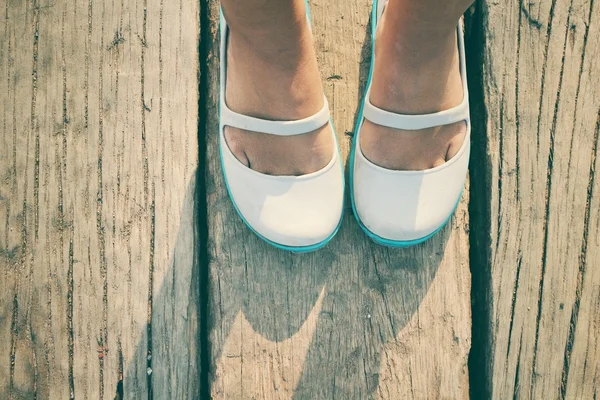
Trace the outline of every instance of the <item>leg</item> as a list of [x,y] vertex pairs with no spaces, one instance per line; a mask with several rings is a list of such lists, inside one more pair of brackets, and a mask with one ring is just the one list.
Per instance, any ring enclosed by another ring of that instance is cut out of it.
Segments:
[[[459,19],[473,0],[389,0],[378,28],[376,39],[376,58],[370,100],[375,106],[393,112],[407,114],[424,114],[452,108],[461,102],[463,94],[457,47],[456,27]],[[361,146],[366,157],[375,163],[387,168],[401,170],[421,170],[441,165],[458,151],[463,141],[466,131],[464,122],[417,131],[403,131],[382,127],[365,121],[361,135]]]
[[[293,120],[307,117],[319,111],[323,105],[323,92],[310,30],[306,18],[304,0],[222,0],[222,6],[230,31],[229,38],[226,100],[229,107],[240,113],[260,118],[278,120]],[[311,133],[294,137],[279,137],[226,127],[225,136],[230,148],[239,160],[257,171],[277,175],[299,175],[317,171],[330,161],[334,146],[329,125]]]

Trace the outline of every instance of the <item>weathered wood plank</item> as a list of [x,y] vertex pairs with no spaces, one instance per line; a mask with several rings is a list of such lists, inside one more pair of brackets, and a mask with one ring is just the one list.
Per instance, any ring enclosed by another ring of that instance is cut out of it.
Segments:
[[29,249],[33,228],[33,215],[31,211],[33,176],[34,155],[33,136],[33,80],[32,69],[34,49],[33,42],[35,27],[33,23],[34,14],[30,12],[30,5],[23,2],[10,5],[7,1],[4,11],[3,38],[0,42],[2,55],[0,62],[2,109],[2,133],[0,137],[2,152],[0,163],[2,174],[2,225],[1,244],[2,254],[2,285],[0,306],[2,310],[0,338],[3,348],[3,360],[0,364],[1,391],[12,393],[15,399],[30,397],[36,382],[38,360],[33,345],[29,310],[32,295],[26,283],[32,279],[31,258]]
[[[467,196],[463,199],[450,225],[434,239],[421,246],[404,250],[393,250],[376,246],[363,235],[348,209],[341,231],[327,248],[311,254],[297,255],[273,249],[254,236],[237,216],[227,196],[219,165],[217,108],[218,80],[218,4],[214,0],[210,3],[212,43],[209,76],[207,187],[208,200],[211,333],[211,393],[214,398],[301,399],[332,398],[357,399],[374,397],[384,399],[417,398],[468,398],[467,356],[470,346],[470,290]],[[370,3],[365,0],[311,1],[315,40],[324,83],[344,156],[348,154],[350,139],[344,132],[351,132],[367,74],[370,55],[370,40],[368,34]]]
[[599,262],[593,219],[598,206],[593,175],[596,159],[600,97],[597,84],[599,45],[596,39],[600,33],[598,4],[588,0],[574,0],[569,2],[483,3],[484,43],[483,88],[488,117],[487,154],[490,180],[489,219],[491,228],[489,252],[492,298],[491,318],[492,350],[489,360],[493,398],[589,398],[596,390],[599,358],[588,358],[598,352],[597,341],[593,335],[599,316],[593,313],[597,303],[599,275],[589,271]]
[[[568,384],[564,388],[565,398],[598,398],[600,394],[600,332],[600,272],[596,263],[600,258],[600,187],[598,183],[596,174],[600,169],[600,158],[598,154],[600,126],[600,111],[595,132],[593,154],[591,159],[583,241],[577,281],[576,296],[572,311],[569,339],[566,350],[567,362],[563,377],[567,379]],[[592,83],[586,86],[587,94],[592,94],[597,91]],[[589,75],[585,78],[590,79],[593,75]],[[596,56],[600,55],[596,49]]]
[[0,170],[3,177],[0,188],[0,272],[2,279],[0,334],[1,345],[0,398],[106,398],[125,397],[190,398],[198,395],[198,269],[194,223],[194,177],[198,159],[197,141],[198,67],[198,3],[193,1],[142,0],[133,2],[51,1],[7,1],[0,42],[0,82],[1,126]]

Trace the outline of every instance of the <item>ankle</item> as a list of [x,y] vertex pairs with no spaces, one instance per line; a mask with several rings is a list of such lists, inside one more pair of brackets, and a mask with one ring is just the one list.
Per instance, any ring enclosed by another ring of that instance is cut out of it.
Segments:
[[398,0],[390,1],[387,4],[384,15],[388,26],[396,34],[398,38],[406,38],[406,42],[411,43],[417,43],[423,41],[439,42],[455,33],[458,21],[472,0],[446,0],[432,7],[430,1]]
[[235,111],[262,118],[271,119],[288,119],[292,120],[307,117],[319,111],[323,105],[323,93],[314,50],[311,43],[299,50],[290,50],[296,48],[292,46],[283,50],[274,51],[272,47],[263,43],[255,44],[254,40],[249,41],[245,38],[234,34],[229,37],[228,52],[227,103]]
[[251,60],[265,65],[271,67],[276,67],[283,72],[296,70],[300,64],[305,63],[310,54],[312,44],[305,41],[295,38],[288,41],[278,40],[263,40],[259,37],[250,37],[242,35],[238,35],[232,32],[229,37],[229,47],[233,53],[241,55],[240,60]]
[[230,0],[221,2],[221,6],[229,29],[237,34],[252,38],[258,36],[265,40],[275,36],[279,38],[286,35],[295,36],[306,24],[306,10],[304,0],[280,1],[236,1]]
[[275,16],[264,18],[245,19],[237,17],[232,21],[228,21],[230,42],[234,41],[261,57],[271,62],[275,61],[293,59],[303,55],[308,49],[312,48],[312,34],[303,9],[303,14],[295,13],[284,19]]
[[457,48],[456,23],[451,27],[438,27],[430,29],[425,28],[414,21],[408,21],[404,18],[389,18],[387,14],[377,33],[378,50],[393,53],[398,61],[402,63],[404,68],[419,70],[426,68],[435,68],[436,64],[446,64],[456,56]]
[[376,58],[373,84],[371,92],[371,100],[375,106],[394,112],[407,113],[426,113],[440,111],[458,105],[462,99],[462,81],[459,68],[460,64],[457,45],[456,31],[454,30],[447,37],[438,39],[428,39],[419,43],[406,43],[404,39],[398,39],[396,31],[392,37],[383,28],[378,35],[376,49]]

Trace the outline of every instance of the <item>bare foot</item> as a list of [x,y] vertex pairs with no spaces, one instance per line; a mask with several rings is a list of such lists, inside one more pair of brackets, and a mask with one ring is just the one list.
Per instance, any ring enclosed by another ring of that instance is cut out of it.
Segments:
[[[375,51],[376,55],[370,97],[372,104],[379,108],[392,112],[404,114],[422,114],[436,112],[452,108],[460,104],[463,98],[463,92],[457,44],[456,30],[451,30],[445,35],[414,35],[401,29],[410,29],[408,24],[398,23],[391,18],[387,23],[384,19],[378,23]],[[466,123],[462,122],[421,130],[401,130],[380,126],[365,120],[360,135],[363,154],[372,162],[385,168],[397,170],[422,170],[439,166],[454,156],[462,145],[466,132]]]
[[[227,105],[234,111],[246,115],[269,120],[295,120],[308,117],[317,113],[323,106],[323,94],[321,80],[308,22],[304,16],[291,27],[284,28],[281,35],[243,35],[231,30],[229,31],[226,98]],[[308,134],[286,137],[247,131],[226,126],[224,133],[228,146],[239,161],[256,171],[272,175],[301,175],[318,171],[327,165],[331,160],[335,145],[330,124]]]

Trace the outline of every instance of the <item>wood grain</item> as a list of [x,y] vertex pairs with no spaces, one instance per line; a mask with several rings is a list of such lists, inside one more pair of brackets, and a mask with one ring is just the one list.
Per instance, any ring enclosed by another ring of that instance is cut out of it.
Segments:
[[[210,1],[210,30],[212,37],[208,70],[207,175],[211,328],[209,337],[211,360],[210,372],[211,392],[214,399],[330,399],[468,398],[467,356],[470,348],[470,288],[467,195],[462,200],[451,224],[431,241],[411,249],[395,250],[380,247],[370,242],[360,230],[348,209],[340,232],[326,248],[314,253],[297,255],[269,247],[250,232],[236,214],[227,196],[218,157],[218,3]],[[325,88],[344,157],[348,154],[355,117],[370,63],[370,39],[368,33],[370,5],[366,0],[311,1],[315,40]]]
[[[597,179],[600,126],[599,58],[600,6],[596,0],[532,2],[479,2],[481,42],[481,72],[481,104],[475,105],[484,151],[474,153],[475,191],[485,200],[484,213],[468,215],[466,192],[449,226],[427,244],[404,250],[383,249],[365,239],[348,209],[341,232],[323,251],[300,256],[273,249],[256,238],[235,214],[224,188],[218,156],[218,2],[206,1],[208,51],[207,92],[198,97],[199,3],[191,1],[138,0],[130,2],[10,0],[2,6],[0,22],[0,314],[0,398],[200,398],[200,290],[198,253],[203,251],[196,228],[198,198],[196,188],[198,104],[206,103],[207,167],[210,333],[210,393],[215,399],[414,398],[468,398],[467,358],[471,342],[469,250],[469,218],[479,230],[470,233],[482,255],[477,291],[489,291],[490,346],[482,346],[491,398],[598,398],[600,375],[600,254],[600,186]],[[343,154],[346,159],[370,61],[369,0],[315,0],[311,2],[319,63]]]
[[13,0],[5,2],[0,30],[0,130],[0,221],[0,355],[0,398],[121,398],[126,397],[189,398],[198,392],[197,332],[198,316],[197,256],[194,223],[194,176],[198,160],[197,140],[198,68],[198,2],[189,1],[142,0],[131,2]]
[[492,382],[492,397],[528,399],[551,398],[595,398],[598,394],[599,357],[597,336],[600,276],[594,271],[598,261],[598,186],[594,176],[597,167],[598,131],[600,100],[597,83],[600,27],[598,2],[585,0],[568,1],[483,3],[483,87],[487,116],[487,166],[490,179],[489,218],[490,231],[489,262],[491,266],[491,355],[488,360]]

